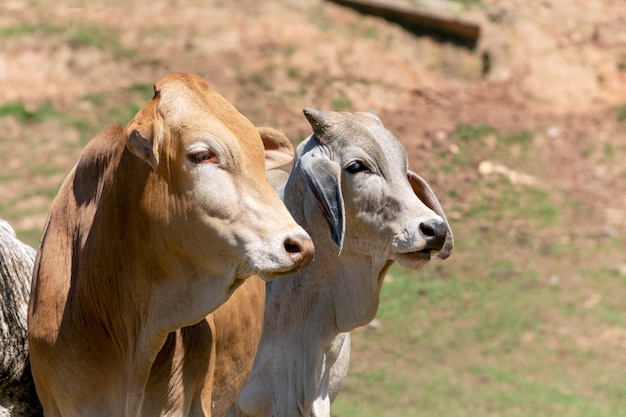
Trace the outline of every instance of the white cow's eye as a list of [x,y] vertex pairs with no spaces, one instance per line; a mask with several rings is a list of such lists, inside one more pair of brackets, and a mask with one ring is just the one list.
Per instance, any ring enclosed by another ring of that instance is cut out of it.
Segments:
[[216,154],[208,150],[204,150],[196,152],[190,153],[186,156],[191,162],[196,164],[207,163],[219,163],[219,159]]
[[351,174],[354,174],[358,172],[363,172],[370,173],[371,171],[366,165],[359,161],[355,161],[351,163],[346,167],[346,171]]

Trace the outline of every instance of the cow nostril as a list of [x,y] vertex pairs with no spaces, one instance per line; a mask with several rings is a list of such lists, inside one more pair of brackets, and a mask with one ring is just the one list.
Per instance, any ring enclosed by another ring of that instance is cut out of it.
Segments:
[[437,221],[429,221],[420,224],[420,230],[424,237],[426,241],[426,245],[424,249],[429,250],[441,250],[445,243],[446,237],[448,232],[448,228],[445,222]]
[[302,250],[300,246],[295,242],[294,242],[290,239],[284,242],[286,243],[284,244],[285,250],[289,253],[300,253]]
[[430,237],[434,237],[436,234],[434,227],[430,224],[426,223],[422,223],[421,225],[420,223],[420,229],[422,233],[427,239]]
[[292,236],[285,239],[283,246],[288,255],[294,263],[308,264],[314,258],[314,248],[313,243],[309,237]]

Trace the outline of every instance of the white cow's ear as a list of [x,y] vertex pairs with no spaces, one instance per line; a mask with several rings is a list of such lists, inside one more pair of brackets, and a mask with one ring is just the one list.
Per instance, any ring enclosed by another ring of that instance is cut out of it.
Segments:
[[441,217],[447,222],[445,214],[436,196],[426,181],[420,176],[412,171],[408,171],[408,180],[414,192],[421,201],[428,207]]
[[265,149],[265,171],[288,165],[290,165],[285,168],[289,168],[293,160],[295,155],[293,146],[286,136],[281,132],[269,127],[257,127]]
[[299,160],[300,168],[309,187],[312,191],[317,205],[321,210],[327,223],[330,228],[332,239],[338,248],[337,254],[340,254],[342,249],[345,230],[345,212],[340,180],[341,170],[339,165],[320,153],[314,152],[307,152]]
[[163,126],[156,113],[157,102],[154,99],[138,112],[126,127],[126,137],[127,139],[126,146],[128,150],[146,162],[151,167],[153,171],[156,171],[159,161],[159,144],[162,140],[163,134]]
[[446,236],[446,241],[444,247],[441,252],[442,259],[448,254],[450,253],[453,247],[453,235],[445,214],[434,192],[425,180],[417,174],[409,170],[407,174],[409,182],[414,192],[421,201],[444,220],[448,228],[448,232]]

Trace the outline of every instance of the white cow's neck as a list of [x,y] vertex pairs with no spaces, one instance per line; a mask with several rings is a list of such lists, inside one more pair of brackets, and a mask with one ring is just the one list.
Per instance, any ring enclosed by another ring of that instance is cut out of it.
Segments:
[[[291,416],[297,406],[302,416],[307,416],[315,400],[327,396],[329,372],[336,359],[343,340],[343,333],[370,322],[376,314],[382,277],[389,265],[386,254],[377,256],[345,251],[338,257],[332,252],[318,250],[316,259],[310,266],[299,273],[284,279],[275,280],[267,284],[265,326],[260,346],[259,357],[268,356],[280,364],[272,369],[275,390],[285,387],[282,394],[285,398],[277,403],[285,405],[286,410],[273,410],[280,415]],[[297,393],[292,391],[297,386]]]

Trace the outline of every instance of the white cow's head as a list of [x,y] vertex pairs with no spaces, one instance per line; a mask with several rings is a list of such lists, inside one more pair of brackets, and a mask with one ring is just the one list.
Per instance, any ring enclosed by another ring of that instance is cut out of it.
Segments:
[[379,118],[372,112],[324,112],[306,108],[304,112],[315,133],[298,146],[295,170],[301,171],[315,204],[304,205],[305,217],[322,215],[329,227],[309,231],[319,249],[325,243],[334,242],[336,253],[344,252],[345,256],[370,256],[374,265],[372,269],[381,271],[377,279],[366,283],[364,277],[348,277],[334,290],[336,298],[350,299],[349,314],[344,315],[338,310],[337,324],[340,329],[347,330],[370,320],[376,312],[382,277],[394,260],[404,267],[414,269],[424,265],[432,257],[445,260],[453,249],[453,237],[445,215],[434,193],[424,179],[408,169],[406,150],[395,136],[385,128]]

